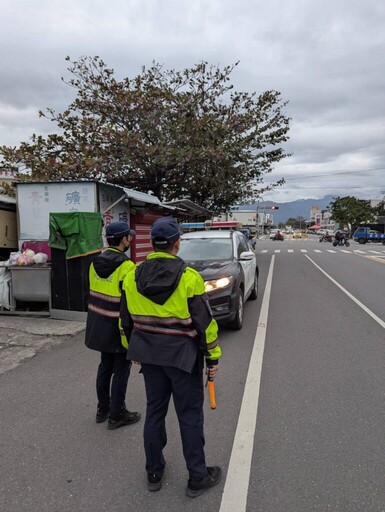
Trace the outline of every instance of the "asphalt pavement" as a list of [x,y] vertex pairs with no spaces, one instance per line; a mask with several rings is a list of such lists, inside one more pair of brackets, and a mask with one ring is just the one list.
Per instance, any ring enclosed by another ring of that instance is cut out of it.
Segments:
[[[84,323],[54,320],[46,318],[0,316],[0,409],[1,413],[0,432],[0,512],[167,512],[181,510],[192,512],[198,507],[201,512],[219,510],[222,484],[195,501],[185,495],[187,473],[182,452],[177,419],[172,406],[167,419],[168,441],[166,455],[167,465],[162,492],[150,494],[147,489],[142,435],[146,401],[143,380],[137,365],[133,365],[129,381],[126,400],[127,409],[142,413],[141,422],[113,431],[108,430],[106,423],[95,424],[96,402],[95,382],[99,353],[86,348],[84,344]],[[224,460],[228,459],[229,453],[215,442],[219,428],[220,415],[211,412],[211,421],[206,433],[206,442],[210,447],[208,464],[224,466]],[[230,448],[236,415],[228,422],[229,430],[223,436],[228,436],[226,443]]]

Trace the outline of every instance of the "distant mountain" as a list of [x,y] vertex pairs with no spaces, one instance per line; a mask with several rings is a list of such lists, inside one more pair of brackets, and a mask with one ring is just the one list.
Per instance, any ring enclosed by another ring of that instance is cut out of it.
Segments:
[[[264,206],[270,206],[275,205],[280,208],[277,210],[266,210],[266,213],[269,213],[273,215],[273,224],[284,223],[290,218],[302,217],[306,220],[309,220],[311,206],[318,206],[325,210],[327,205],[328,206],[335,196],[329,195],[319,199],[307,199],[284,203],[280,203],[271,201],[266,201],[259,203],[259,209],[262,210]],[[248,209],[257,210],[257,204],[246,204],[240,205],[233,205],[242,209]]]

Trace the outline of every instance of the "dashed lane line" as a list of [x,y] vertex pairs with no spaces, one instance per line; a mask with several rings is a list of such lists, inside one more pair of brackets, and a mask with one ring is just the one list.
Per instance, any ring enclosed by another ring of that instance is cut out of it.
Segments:
[[336,253],[336,251],[332,250],[327,250],[327,252],[332,253]]
[[288,253],[292,253],[295,251],[292,249],[288,249]]
[[299,250],[303,253],[307,253],[307,250],[303,249]]

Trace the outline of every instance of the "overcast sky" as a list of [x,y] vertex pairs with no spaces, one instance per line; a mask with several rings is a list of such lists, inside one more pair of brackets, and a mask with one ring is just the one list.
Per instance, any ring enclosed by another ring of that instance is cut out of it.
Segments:
[[61,76],[68,78],[66,54],[74,60],[83,55],[100,56],[108,66],[115,69],[117,77],[138,75],[141,65],[149,66],[154,59],[168,68],[185,68],[203,60],[222,66],[241,61],[231,76],[236,89],[260,93],[269,89],[279,90],[288,102],[287,113],[292,119],[289,142],[285,148],[294,155],[280,163],[266,181],[285,177],[287,184],[271,193],[266,193],[263,199],[284,202],[305,198],[320,198],[328,194],[378,199],[385,194],[385,0],[128,0],[49,0],[0,0],[0,39],[1,51],[0,90],[0,145],[17,145],[35,133],[44,135],[55,131],[55,125],[38,118],[38,110],[50,107],[61,112],[74,98],[74,91],[62,83]]

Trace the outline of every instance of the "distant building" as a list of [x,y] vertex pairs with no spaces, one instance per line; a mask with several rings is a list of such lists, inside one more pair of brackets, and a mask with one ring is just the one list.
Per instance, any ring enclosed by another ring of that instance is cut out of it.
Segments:
[[263,233],[267,231],[274,224],[273,215],[270,213],[266,213],[264,207],[257,204],[251,205],[235,205],[230,207],[229,211],[214,218],[217,221],[226,221],[231,220],[242,223],[243,227],[248,227],[252,233],[258,232]]

